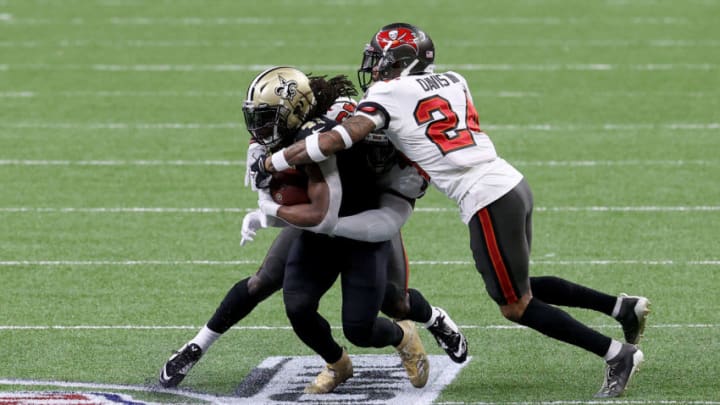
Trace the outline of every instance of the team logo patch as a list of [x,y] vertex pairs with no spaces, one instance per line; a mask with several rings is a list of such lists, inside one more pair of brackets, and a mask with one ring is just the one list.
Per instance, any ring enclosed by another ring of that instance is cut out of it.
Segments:
[[87,405],[122,404],[131,405],[142,405],[146,403],[135,401],[129,396],[121,394],[109,393],[60,392],[0,392],[0,404],[7,405],[29,405],[52,404],[56,405],[60,404]]

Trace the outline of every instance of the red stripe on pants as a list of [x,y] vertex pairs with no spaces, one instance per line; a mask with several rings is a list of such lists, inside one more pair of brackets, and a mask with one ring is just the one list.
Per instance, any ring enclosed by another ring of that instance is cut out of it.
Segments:
[[514,291],[510,277],[501,255],[492,224],[492,221],[487,208],[482,208],[478,213],[479,218],[492,264],[503,294],[508,304],[518,301],[518,298]]
[[402,248],[404,260],[406,277],[405,278],[405,284],[404,288],[406,293],[408,292],[409,283],[410,271],[409,259],[407,254],[406,251],[402,237],[402,235],[400,235],[401,246]]

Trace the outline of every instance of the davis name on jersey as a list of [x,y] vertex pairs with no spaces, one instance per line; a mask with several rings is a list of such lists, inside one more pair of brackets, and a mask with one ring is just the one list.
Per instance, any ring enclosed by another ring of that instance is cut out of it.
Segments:
[[491,140],[480,128],[478,116],[465,79],[455,71],[420,75],[402,76],[394,79],[373,83],[359,104],[356,114],[366,116],[374,121],[378,130],[383,130],[395,147],[430,176],[431,183],[459,204],[463,221],[468,223],[475,212],[502,196],[520,182],[523,175],[498,155]]

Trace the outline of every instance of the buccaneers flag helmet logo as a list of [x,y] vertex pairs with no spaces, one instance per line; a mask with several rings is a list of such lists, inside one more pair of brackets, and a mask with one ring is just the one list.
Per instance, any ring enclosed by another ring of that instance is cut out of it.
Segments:
[[402,45],[410,45],[417,53],[418,47],[416,41],[418,39],[413,31],[407,28],[398,28],[396,29],[386,30],[378,32],[376,36],[376,40],[383,50],[396,48]]

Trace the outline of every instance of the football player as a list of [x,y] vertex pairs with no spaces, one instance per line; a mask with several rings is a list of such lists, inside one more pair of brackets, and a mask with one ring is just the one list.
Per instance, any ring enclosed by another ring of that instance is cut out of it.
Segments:
[[[379,142],[368,143],[366,156],[371,167],[377,171],[377,181],[388,192],[381,194],[382,203],[379,209],[354,216],[339,218],[334,230],[335,234],[361,240],[376,241],[391,238],[392,252],[388,282],[382,308],[383,312],[397,319],[408,319],[424,323],[440,345],[455,362],[464,362],[467,355],[467,342],[457,326],[442,308],[431,307],[417,290],[407,288],[407,262],[398,230],[410,214],[414,200],[423,194],[427,184],[414,169],[395,164],[395,151],[385,137],[379,137]],[[240,281],[230,289],[212,317],[196,336],[177,351],[162,368],[159,380],[163,387],[176,387],[201,357],[220,336],[252,311],[257,304],[281,288],[290,244],[299,237],[301,229],[286,226],[277,236],[256,274]],[[355,102],[349,97],[355,95],[351,83],[341,75],[326,81],[321,77],[310,77],[310,84],[314,93],[323,95],[311,99],[297,98],[304,106],[315,104],[314,110],[321,111],[327,110],[325,116],[340,122],[355,110]],[[281,146],[282,132],[286,130],[297,130],[303,119],[311,114],[288,104],[288,111],[255,111],[259,114],[271,114],[273,121],[278,114],[288,114],[281,125],[268,131],[256,128],[262,120],[257,115],[245,118],[255,141],[248,148],[248,166],[244,183],[256,189],[249,168],[249,164],[269,147],[275,148]],[[287,72],[276,68],[262,73],[251,85],[247,97],[250,102],[246,109],[255,104],[270,107],[287,102],[281,98],[251,92],[268,85],[270,75],[280,84],[280,73],[286,82],[296,79],[294,68]],[[351,375],[351,364],[346,357],[339,361],[331,362],[308,389],[312,392],[328,392]],[[272,224],[273,220],[257,210],[247,214],[243,220],[241,245],[251,241],[258,229]]]
[[[465,78],[457,72],[434,73],[434,45],[429,36],[415,25],[395,23],[380,28],[366,47],[358,74],[361,85],[366,92],[355,115],[330,131],[312,135],[263,159],[259,166],[262,176],[295,165],[322,161],[362,140],[372,132],[383,131],[398,150],[422,169],[434,186],[456,202],[462,219],[469,227],[471,248],[477,271],[482,275],[487,291],[506,318],[551,337],[585,349],[603,358],[607,364],[604,382],[595,397],[616,397],[623,393],[629,380],[645,357],[636,345],[643,331],[649,303],[645,297],[611,296],[553,277],[533,279],[528,276],[531,239],[532,192],[522,174],[498,155],[491,140],[480,128],[478,116]],[[589,328],[552,304],[588,308],[610,314],[621,323],[625,334],[625,344]]]

